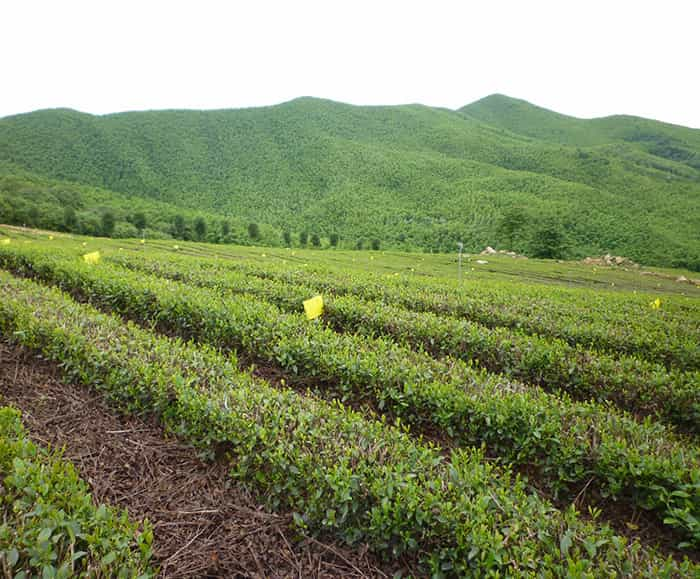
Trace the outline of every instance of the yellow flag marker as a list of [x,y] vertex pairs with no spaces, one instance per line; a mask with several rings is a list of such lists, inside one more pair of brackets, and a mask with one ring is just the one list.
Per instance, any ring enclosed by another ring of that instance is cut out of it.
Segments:
[[141,239],[140,242],[141,244],[145,244],[146,242],[146,240],[145,239]]
[[10,242],[10,238],[2,238],[4,239],[0,240],[0,244],[5,245],[9,245],[11,241]]
[[180,249],[179,245],[173,245],[173,249],[175,250],[179,250]]
[[307,319],[311,320],[316,318],[320,316],[323,312],[323,299],[321,295],[319,295],[314,297],[304,301],[303,300],[303,304]]
[[95,252],[88,253],[83,255],[83,260],[87,263],[91,264],[95,264],[99,263],[101,257],[99,251],[95,251]]
[[53,240],[54,238],[54,236],[53,235],[49,235],[48,238],[49,240]]
[[660,298],[657,298],[649,304],[652,309],[659,309],[661,305],[661,301]]
[[85,247],[87,246],[87,243],[86,242],[82,242],[82,246]]

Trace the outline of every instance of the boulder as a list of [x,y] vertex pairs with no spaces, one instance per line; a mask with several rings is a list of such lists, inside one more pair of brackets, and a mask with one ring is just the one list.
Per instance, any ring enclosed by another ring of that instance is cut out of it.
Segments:
[[587,257],[582,260],[582,263],[590,265],[613,266],[625,266],[637,268],[640,266],[628,258],[623,256],[615,256],[608,253],[600,257]]

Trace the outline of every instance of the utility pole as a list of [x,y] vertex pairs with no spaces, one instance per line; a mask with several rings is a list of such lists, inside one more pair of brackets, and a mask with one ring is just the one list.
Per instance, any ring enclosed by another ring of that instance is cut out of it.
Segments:
[[458,276],[460,283],[462,280],[462,260],[463,244],[460,240],[457,244],[459,252],[458,255]]

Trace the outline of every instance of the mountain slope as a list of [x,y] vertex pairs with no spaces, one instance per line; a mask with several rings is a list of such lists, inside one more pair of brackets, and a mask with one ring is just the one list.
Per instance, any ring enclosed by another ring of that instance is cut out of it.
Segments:
[[[700,168],[695,166],[695,156],[700,150],[696,131],[639,119],[580,121],[504,97],[489,97],[457,112],[420,106],[358,107],[307,97],[272,107],[214,111],[154,111],[95,116],[64,109],[43,111],[0,119],[0,160],[46,177],[69,180],[183,207],[263,223],[297,232],[304,230],[326,236],[336,231],[348,247],[360,239],[381,238],[383,245],[452,251],[460,238],[471,251],[488,244],[533,252],[534,233],[552,219],[565,228],[571,258],[610,250],[645,262],[700,267],[700,214]],[[503,216],[512,206],[521,208],[521,221],[514,232],[503,233]],[[670,139],[668,154],[658,155],[665,138]]]
[[494,94],[466,106],[459,110],[468,117],[505,129],[514,133],[554,143],[575,146],[592,146],[623,142],[637,144],[652,155],[686,164],[700,171],[700,130],[660,122],[637,117],[620,115],[588,120],[563,115],[537,106],[522,100]]
[[[234,217],[224,219],[212,213],[187,209],[168,203],[63,180],[57,180],[33,174],[19,167],[0,162],[0,223],[6,223],[86,235],[104,235],[102,216],[106,213],[113,215],[115,220],[114,230],[108,235],[120,238],[131,237],[166,238],[176,234],[173,230],[176,216],[183,218],[182,239],[199,239],[194,229],[195,221],[200,218],[204,221],[206,229],[201,239],[214,242],[233,242],[244,245],[250,242],[272,244],[277,243],[280,237],[280,230],[260,223],[258,240],[249,240],[248,223]],[[227,231],[221,228],[225,220]]]

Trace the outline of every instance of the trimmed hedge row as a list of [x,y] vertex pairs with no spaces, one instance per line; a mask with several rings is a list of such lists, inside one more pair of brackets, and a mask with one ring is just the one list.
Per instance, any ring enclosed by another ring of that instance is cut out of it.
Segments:
[[674,369],[691,371],[700,370],[700,332],[696,323],[692,323],[685,308],[675,307],[675,302],[666,303],[660,310],[651,310],[648,302],[656,296],[625,294],[621,295],[582,289],[477,280],[469,280],[460,285],[424,277],[417,281],[410,273],[400,276],[384,276],[326,271],[291,263],[281,264],[270,261],[264,264],[227,260],[205,259],[199,260],[201,267],[235,270],[267,279],[312,286],[318,291],[338,295],[354,295],[368,300],[379,301],[413,310],[464,318],[489,327],[507,327],[542,336],[559,338],[571,345],[639,357]]
[[540,481],[554,493],[577,492],[581,485],[657,513],[664,523],[679,530],[689,544],[700,544],[700,464],[698,448],[678,439],[662,425],[648,420],[641,424],[623,414],[592,403],[579,403],[469,368],[462,361],[434,361],[430,356],[405,349],[388,340],[337,334],[329,329],[282,312],[270,304],[242,296],[221,296],[215,292],[103,265],[93,267],[74,260],[27,250],[0,251],[0,263],[57,285],[89,301],[142,322],[152,323],[160,330],[226,348],[238,348],[290,371],[311,378],[354,398],[362,397],[416,428],[441,432],[465,446],[486,445],[490,455],[535,470]]
[[[142,529],[129,521],[126,512],[107,506],[94,504],[87,485],[69,462],[63,460],[60,453],[48,452],[38,447],[29,440],[22,425],[20,412],[4,406],[0,411],[0,497],[0,568],[6,577],[41,576],[45,578],[96,577],[144,578],[154,576],[155,572],[150,563],[153,533],[146,522]],[[3,286],[3,298],[8,297]]]
[[522,480],[484,461],[479,451],[456,450],[448,463],[436,449],[413,441],[407,434],[380,421],[370,421],[340,405],[273,388],[236,370],[234,361],[207,347],[201,347],[158,336],[72,301],[59,292],[0,273],[4,299],[0,303],[0,332],[60,363],[68,379],[88,383],[125,411],[156,415],[171,431],[213,454],[224,452],[231,460],[231,475],[254,486],[266,497],[269,504],[294,509],[297,524],[310,530],[329,530],[352,545],[364,540],[385,557],[416,556],[433,576],[495,575],[526,576],[684,576],[699,571],[692,563],[663,560],[653,551],[614,535],[607,527],[596,527],[579,519],[573,510],[560,512],[534,494],[528,494]]
[[[476,361],[491,372],[500,372],[511,378],[539,385],[549,391],[565,391],[578,400],[611,401],[623,409],[642,416],[653,416],[678,426],[687,433],[700,434],[700,372],[667,371],[664,366],[625,356],[616,357],[574,346],[555,338],[547,339],[502,327],[490,328],[470,321],[424,312],[415,312],[376,301],[364,301],[354,295],[325,298],[324,318],[334,328],[370,336],[377,334],[389,336],[403,343],[426,350],[435,355],[457,357],[467,362]],[[304,285],[292,285],[272,280],[265,280],[227,269],[216,270],[216,275],[185,260],[175,263],[153,259],[120,257],[113,260],[132,270],[141,271],[203,287],[258,296],[288,311],[303,311],[302,301],[313,295],[314,289]]]

